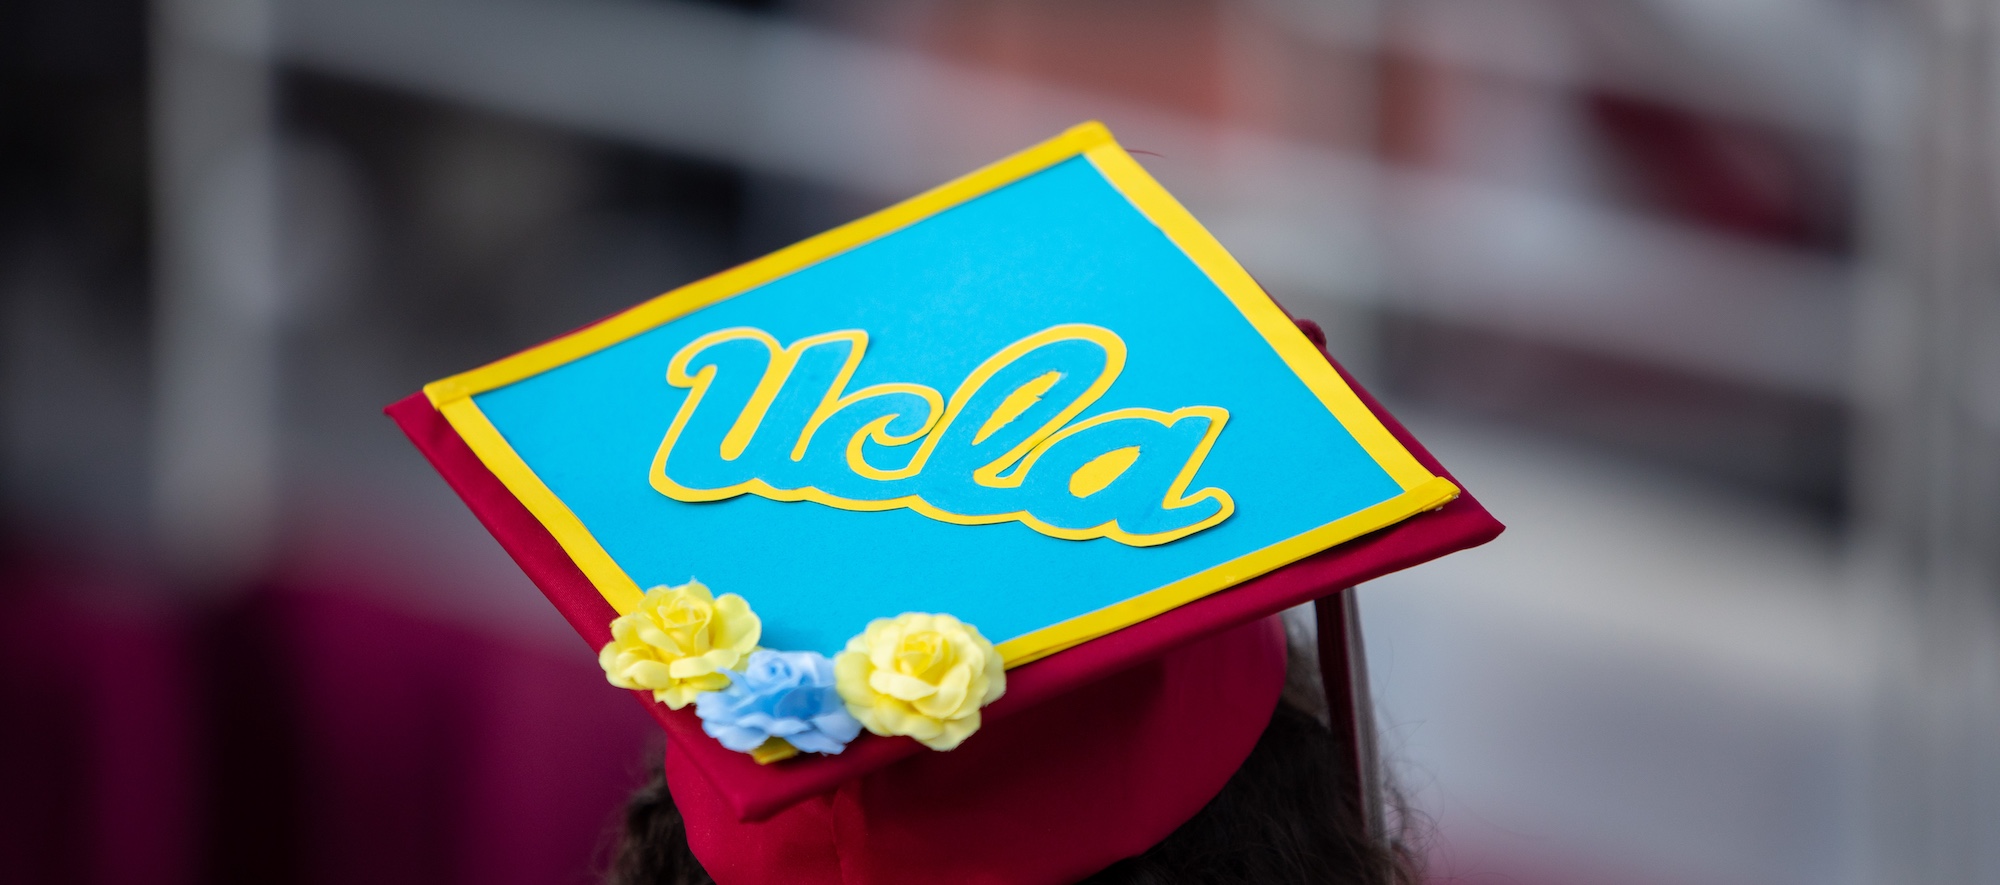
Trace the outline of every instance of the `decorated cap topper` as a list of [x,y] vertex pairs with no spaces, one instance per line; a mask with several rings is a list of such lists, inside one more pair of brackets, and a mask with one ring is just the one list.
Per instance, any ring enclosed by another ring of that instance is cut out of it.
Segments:
[[1121,629],[1452,500],[1459,490],[1415,459],[1233,257],[1094,122],[884,211],[654,299],[557,340],[425,387],[427,401],[612,609],[602,628],[579,624],[599,645],[607,678],[677,709],[692,706],[710,738],[766,762],[804,751],[837,754],[863,729],[949,750],[975,734],[983,706],[1006,692],[1006,670]]

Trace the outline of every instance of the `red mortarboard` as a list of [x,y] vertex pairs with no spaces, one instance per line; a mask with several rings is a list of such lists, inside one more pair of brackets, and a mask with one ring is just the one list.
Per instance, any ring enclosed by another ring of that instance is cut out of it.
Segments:
[[[757,609],[763,646],[833,655],[872,620],[915,610],[956,614],[994,639],[1006,692],[969,718],[978,731],[946,753],[907,738],[861,734],[836,755],[805,755],[768,764],[720,743],[715,724],[637,692],[670,736],[666,774],[696,855],[720,883],[907,881],[1069,882],[1148,848],[1199,811],[1244,760],[1268,721],[1285,679],[1281,610],[1493,538],[1502,527],[1327,356],[1315,326],[1301,333],[1224,251],[1094,123],[927,194],[409,397],[387,411],[594,650],[613,642],[612,621],[645,605],[636,588],[697,576]],[[1322,659],[1345,663],[1338,609],[1322,606]]]

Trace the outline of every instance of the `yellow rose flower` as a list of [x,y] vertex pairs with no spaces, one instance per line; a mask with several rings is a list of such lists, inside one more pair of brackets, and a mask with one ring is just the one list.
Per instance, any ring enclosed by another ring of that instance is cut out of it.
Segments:
[[612,621],[613,640],[600,650],[600,663],[610,683],[621,688],[652,690],[655,699],[677,710],[691,702],[699,693],[727,688],[731,680],[724,670],[737,670],[761,638],[761,622],[742,597],[732,593],[715,598],[707,587],[693,580],[679,587],[658,586],[646,591],[639,608]]
[[869,731],[882,736],[907,735],[935,750],[952,750],[981,726],[980,708],[1001,696],[1005,689],[1004,663],[993,645],[974,628],[949,615],[906,613],[894,619],[876,619],[835,658],[836,687],[849,712]]

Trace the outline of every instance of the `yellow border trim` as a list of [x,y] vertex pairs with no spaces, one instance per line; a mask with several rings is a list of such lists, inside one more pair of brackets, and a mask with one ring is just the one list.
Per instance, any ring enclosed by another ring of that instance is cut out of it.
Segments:
[[602,595],[621,615],[638,609],[644,591],[608,554],[570,508],[555,495],[520,457],[469,396],[444,403],[439,409],[478,457],[553,536]]
[[1009,668],[1036,660],[1160,614],[1227,587],[1239,584],[1327,548],[1442,505],[1457,497],[1459,489],[1446,479],[1433,477],[1420,487],[1294,537],[1121,602],[998,644],[996,648]]
[[567,506],[535,475],[470,397],[520,381],[604,349],[666,323],[886,235],[1071,158],[1082,155],[1204,271],[1340,423],[1404,491],[1400,495],[1307,532],[1108,607],[1000,643],[997,647],[1009,667],[1035,660],[1140,621],[1452,500],[1459,489],[1425,469],[1366,407],[1285,314],[1212,235],[1116,143],[1108,129],[1094,121],[1071,128],[1059,136],[893,206],[755,260],[656,297],[594,325],[479,368],[425,385],[424,392],[480,459],[545,526],[605,598],[621,614],[635,609],[643,593]]
[[1095,167],[1204,271],[1324,405],[1406,492],[1435,478],[1386,429],[1297,326],[1211,233],[1114,141],[1083,151]]

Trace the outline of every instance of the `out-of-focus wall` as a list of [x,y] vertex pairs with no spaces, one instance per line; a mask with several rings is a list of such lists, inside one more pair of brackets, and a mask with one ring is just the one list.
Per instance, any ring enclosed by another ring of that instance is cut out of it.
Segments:
[[[1495,546],[1377,583],[1362,592],[1384,737],[1443,874],[1476,881],[1955,882],[2000,879],[2000,549],[1993,82],[1994,10],[1945,0],[1407,0],[976,0],[480,0],[103,0],[0,8],[0,508],[7,708],[28,711],[0,740],[1,829],[0,876],[28,880],[377,880],[393,867],[433,880],[589,878],[618,795],[638,782],[649,727],[603,688],[567,629],[378,412],[416,387],[872,210],[1091,118],[1104,119],[1289,308],[1327,328],[1333,351],[1513,527]],[[494,855],[475,846],[556,815],[562,826]],[[456,684],[463,659],[533,690]]]

